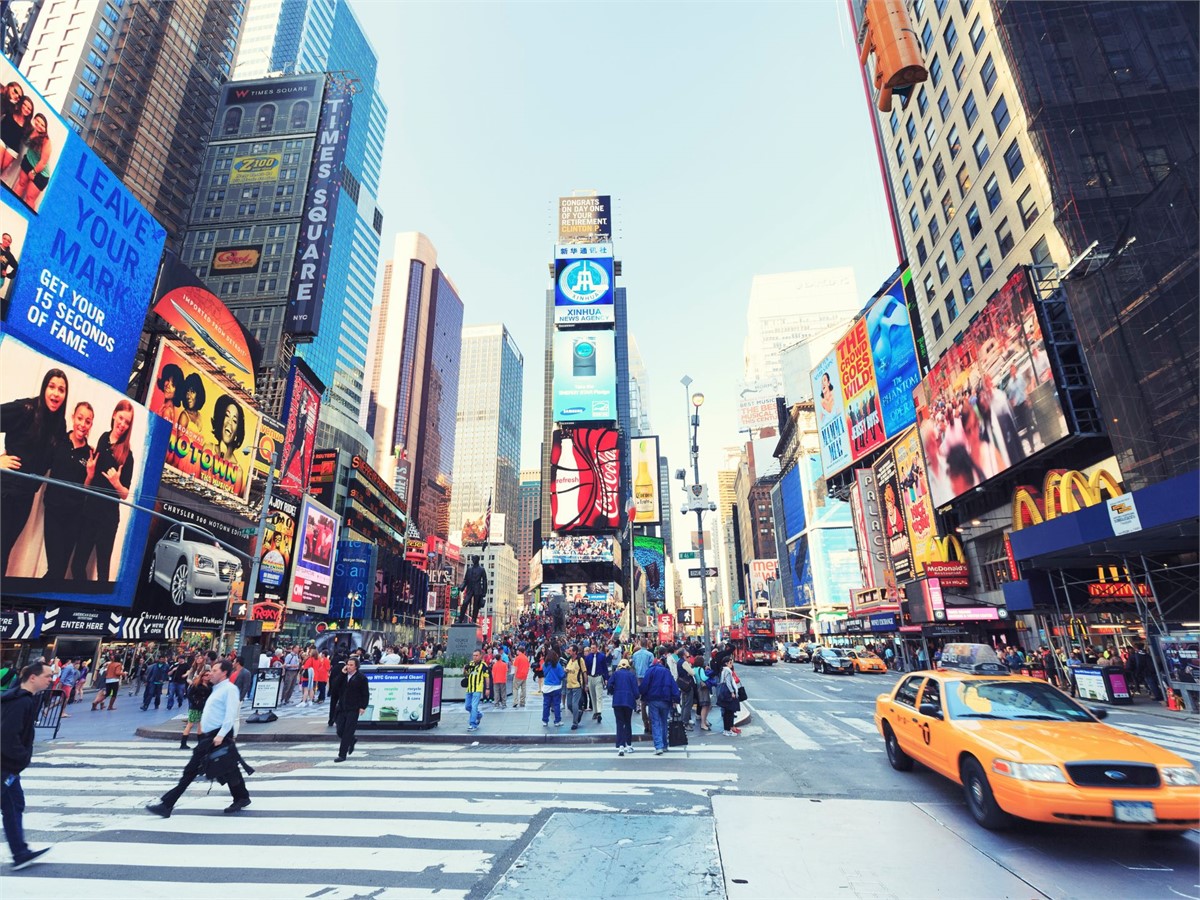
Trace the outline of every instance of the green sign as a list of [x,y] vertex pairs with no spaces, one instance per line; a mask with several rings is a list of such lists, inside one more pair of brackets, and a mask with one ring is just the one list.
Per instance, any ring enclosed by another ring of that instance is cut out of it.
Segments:
[[679,559],[696,559],[698,555],[696,551],[681,551],[678,555]]
[[459,599],[460,593],[460,588],[456,586],[452,586],[450,590],[450,599],[455,600]]

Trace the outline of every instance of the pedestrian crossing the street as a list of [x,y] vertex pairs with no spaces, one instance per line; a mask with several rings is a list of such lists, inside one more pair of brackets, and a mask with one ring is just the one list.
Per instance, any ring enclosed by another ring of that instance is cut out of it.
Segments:
[[633,755],[620,759],[609,746],[414,745],[360,741],[350,761],[335,766],[331,744],[246,744],[241,751],[257,772],[247,780],[253,804],[238,815],[221,814],[230,799],[225,788],[198,779],[166,820],[144,811],[177,781],[189,754],[170,744],[138,742],[79,742],[40,752],[22,777],[27,803],[25,827],[31,846],[53,846],[40,865],[4,877],[4,900],[75,894],[97,900],[211,897],[215,888],[223,895],[279,900],[310,896],[339,900],[368,895],[377,900],[463,897],[492,871],[494,864],[543,812],[632,813],[711,815],[708,795],[715,790],[737,790],[739,753],[729,745],[679,747],[660,759],[643,743]]

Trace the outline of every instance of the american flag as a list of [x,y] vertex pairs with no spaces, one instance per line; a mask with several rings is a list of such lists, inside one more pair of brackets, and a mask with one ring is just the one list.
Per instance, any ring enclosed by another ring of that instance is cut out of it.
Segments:
[[483,532],[483,543],[486,547],[490,538],[490,525],[492,513],[492,506],[493,498],[491,493],[489,493],[489,498],[485,516]]

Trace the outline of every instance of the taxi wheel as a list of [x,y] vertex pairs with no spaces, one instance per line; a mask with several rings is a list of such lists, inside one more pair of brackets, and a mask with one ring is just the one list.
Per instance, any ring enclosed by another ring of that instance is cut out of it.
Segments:
[[985,773],[978,761],[972,757],[968,757],[961,765],[962,783],[968,808],[975,820],[982,826],[990,830],[1001,830],[1012,824],[1012,818],[997,805]]
[[912,771],[914,760],[903,751],[890,724],[884,723],[884,734],[885,746],[889,763],[893,769],[903,772]]

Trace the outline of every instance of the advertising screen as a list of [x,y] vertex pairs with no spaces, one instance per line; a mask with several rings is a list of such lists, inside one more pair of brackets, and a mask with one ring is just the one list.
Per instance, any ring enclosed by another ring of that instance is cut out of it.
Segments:
[[756,606],[763,602],[769,603],[774,584],[778,579],[778,561],[774,559],[758,559],[750,561],[750,570],[752,594]]
[[553,342],[553,387],[554,421],[562,423],[615,420],[617,412],[615,340],[613,331],[583,330],[555,331]]
[[333,573],[329,614],[331,618],[340,620],[349,619],[361,621],[372,618],[376,573],[376,544],[365,542],[343,540],[338,542],[337,554]]
[[545,565],[601,562],[620,564],[620,549],[614,537],[609,535],[574,535],[547,538],[543,542],[541,562]]
[[[134,602],[135,613],[152,615],[183,616],[185,627],[212,630],[220,628],[228,610],[230,619],[246,617],[244,580],[249,577],[250,556],[254,523],[199,497],[164,487],[155,508],[157,512],[174,520],[155,518],[150,528]],[[235,553],[217,541],[235,547]]]
[[558,242],[611,242],[612,237],[611,224],[611,197],[607,195],[593,196],[559,197]]
[[145,506],[151,504],[158,488],[169,428],[166,424],[113,388],[71,366],[50,359],[10,335],[0,333],[0,425],[3,468],[34,474],[90,488],[90,493],[6,475],[1,480],[0,576],[5,597],[19,595],[90,601],[101,605],[128,606],[132,585],[136,580],[150,515],[114,502],[119,499]]
[[571,429],[555,429],[551,457],[551,529],[557,532],[614,530],[620,526],[620,503],[619,499],[620,459],[618,432],[611,428],[578,427]]
[[630,438],[631,468],[633,475],[633,494],[635,505],[634,523],[638,525],[656,525],[660,522],[659,439],[655,436],[639,436]]
[[222,275],[248,274],[258,272],[263,252],[263,245],[252,246],[218,247],[213,251],[211,270]]
[[280,485],[283,489],[301,495],[307,490],[315,446],[318,420],[321,402],[320,387],[310,369],[298,358],[293,358],[283,410],[285,421],[284,451],[280,461],[281,480]]
[[400,671],[386,667],[364,666],[363,671],[370,689],[370,703],[360,718],[359,722],[385,723],[418,722],[424,717],[426,674],[422,671]]
[[926,562],[940,560],[935,541],[939,539],[924,461],[917,430],[912,428],[900,437],[893,447],[892,452],[895,462],[902,515],[907,525],[914,577],[924,575]]
[[195,276],[194,272],[170,253],[163,263],[154,310],[176,333],[187,339],[191,346],[250,394],[255,392],[255,366],[254,355],[241,324],[220,299],[206,288]]
[[614,266],[612,258],[583,258],[579,259],[558,259],[555,263],[555,323],[560,325],[614,323]]
[[255,447],[260,416],[256,409],[245,400],[236,398],[232,390],[219,382],[183,344],[164,338],[160,344],[147,406],[173,424],[165,458],[166,466],[214,488],[244,500],[248,495],[252,466],[251,457],[242,450]]
[[646,595],[649,602],[664,603],[666,598],[665,550],[663,539],[646,535],[635,535],[633,539],[633,554],[638,567],[644,572],[646,581]]
[[273,492],[267,518],[261,547],[256,550],[260,557],[260,563],[255,601],[264,600],[279,604],[284,602],[294,553],[299,505],[299,501],[281,492]]
[[902,491],[893,454],[889,451],[879,459],[874,469],[875,478],[882,501],[884,536],[891,568],[898,583],[910,580],[912,576],[912,561],[909,535],[900,495]]
[[884,443],[885,437],[882,414],[874,373],[865,319],[859,319],[837,344],[836,355],[841,378],[849,438],[851,460],[857,459]]
[[813,391],[822,465],[825,474],[831,475],[846,467],[852,461],[845,417],[841,380],[837,363],[836,351],[826,356],[812,372]]
[[[256,474],[264,479],[268,476],[271,462],[277,452],[282,461],[284,429],[281,423],[264,415],[260,421],[258,438],[253,455],[253,467]],[[277,462],[276,477],[280,477]]]
[[302,500],[299,536],[287,608],[307,612],[325,613],[329,606],[335,549],[340,521],[337,515],[306,495]]
[[11,125],[20,136],[21,162],[13,150],[0,145],[0,232],[15,235],[12,243],[0,257],[15,279],[5,311],[5,330],[34,347],[111,386],[123,389],[127,384],[166,237],[164,229],[6,58],[0,55],[0,83],[22,96],[16,111],[4,111],[5,135]]
[[912,391],[920,383],[920,374],[905,295],[905,284],[912,279],[910,271],[906,269],[900,277],[886,289],[868,310],[865,318],[868,339],[887,438],[893,437],[915,422],[915,410],[912,404]]
[[928,468],[928,478],[934,507],[941,506],[1067,436],[1068,429],[1046,353],[1044,338],[1032,300],[1033,294],[1027,271],[1019,268],[990,300],[967,328],[961,340],[949,347],[914,393],[918,427]]

